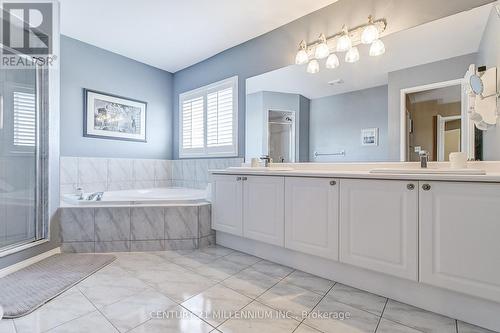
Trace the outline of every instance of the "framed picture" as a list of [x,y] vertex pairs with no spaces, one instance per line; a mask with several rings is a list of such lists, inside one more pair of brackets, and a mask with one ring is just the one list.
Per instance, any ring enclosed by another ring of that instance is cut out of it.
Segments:
[[90,137],[108,139],[146,142],[146,121],[147,103],[145,102],[101,92],[88,89],[84,89],[84,137]]
[[378,128],[367,128],[361,130],[361,144],[364,146],[378,146]]

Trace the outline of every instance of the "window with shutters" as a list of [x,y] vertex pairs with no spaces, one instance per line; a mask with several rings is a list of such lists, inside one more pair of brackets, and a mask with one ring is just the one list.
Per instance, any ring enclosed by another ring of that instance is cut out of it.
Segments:
[[35,94],[30,92],[14,91],[12,96],[13,100],[13,141],[12,143],[14,147],[23,147],[27,148],[31,147],[35,147],[36,141],[36,105]]
[[237,132],[238,102],[237,98],[238,94],[238,78],[236,76],[179,95],[179,158],[202,157],[218,157],[237,156]]

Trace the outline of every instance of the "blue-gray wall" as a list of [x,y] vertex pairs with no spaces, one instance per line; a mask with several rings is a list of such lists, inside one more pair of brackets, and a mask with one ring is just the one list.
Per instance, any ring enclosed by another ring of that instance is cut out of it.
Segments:
[[315,40],[321,32],[329,35],[340,30],[342,25],[355,26],[361,22],[365,22],[369,14],[379,17],[385,17],[389,23],[387,33],[395,32],[427,22],[492,2],[492,0],[449,0],[445,1],[425,0],[341,0],[256,38],[220,53],[204,61],[189,67],[174,74],[174,158],[178,158],[178,95],[183,92],[236,75],[239,79],[239,156],[245,156],[245,124],[245,80],[250,77],[293,64],[298,43],[303,39],[310,41]]
[[[173,75],[167,72],[65,36],[61,36],[61,61],[60,65],[61,79],[61,156],[114,157],[172,159],[172,101]],[[83,137],[83,87],[148,102],[147,111],[147,143],[101,139]]]
[[[500,43],[499,39],[500,25],[500,21],[494,9],[490,14],[489,19],[482,38],[478,54],[478,59],[477,64],[487,66],[487,68],[493,67],[497,67],[498,88],[500,85]],[[483,158],[486,160],[500,160],[500,122],[497,122],[496,127],[490,128],[485,132],[483,132]]]
[[[388,86],[377,87],[310,100],[310,161],[316,162],[388,161],[387,123],[388,93]],[[361,146],[361,132],[362,128],[379,128],[379,146]],[[315,159],[313,155],[315,151],[322,153],[334,153],[345,149],[346,156],[326,156]]]

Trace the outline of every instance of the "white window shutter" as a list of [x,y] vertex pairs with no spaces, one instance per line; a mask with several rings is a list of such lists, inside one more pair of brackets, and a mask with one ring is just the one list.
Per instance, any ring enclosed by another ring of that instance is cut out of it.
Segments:
[[238,77],[236,76],[181,94],[179,98],[180,115],[179,124],[180,131],[179,136],[180,143],[179,148],[179,155],[181,158],[192,157],[222,157],[237,156],[237,150],[238,84]]
[[233,98],[233,88],[230,87],[225,89],[210,93],[207,96],[207,147],[233,146],[233,125],[234,121]]
[[14,113],[13,136],[13,145],[21,147],[35,147],[36,141],[36,101],[35,94],[23,92],[15,91],[13,93],[13,109]]
[[192,99],[183,101],[182,110],[182,145],[184,149],[203,148],[204,146],[204,101],[203,97],[199,97]]

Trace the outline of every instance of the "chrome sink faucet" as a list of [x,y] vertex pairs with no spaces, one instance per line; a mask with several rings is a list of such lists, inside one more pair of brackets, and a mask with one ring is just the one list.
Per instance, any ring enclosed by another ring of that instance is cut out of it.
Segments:
[[102,198],[104,193],[102,192],[93,192],[95,193],[91,193],[87,198],[88,201],[93,201],[93,200],[97,201],[101,201]]
[[269,165],[271,161],[271,159],[269,155],[265,155],[259,158],[264,161],[264,165],[265,167],[269,167]]
[[427,151],[423,150],[422,149],[419,153],[420,161],[420,167],[423,168],[427,168],[428,161],[429,155]]

